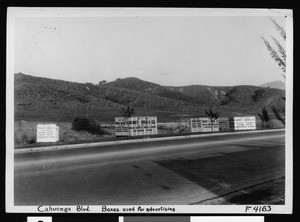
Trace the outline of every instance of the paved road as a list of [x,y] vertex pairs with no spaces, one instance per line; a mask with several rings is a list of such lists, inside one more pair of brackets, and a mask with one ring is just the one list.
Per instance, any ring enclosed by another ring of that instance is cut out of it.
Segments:
[[209,137],[195,138],[176,140],[114,145],[88,148],[15,154],[14,189],[14,195],[15,205],[77,205],[81,204],[98,205],[108,205],[173,204],[183,205],[190,204],[209,204],[218,198],[217,204],[242,204],[250,201],[254,204],[271,203],[275,198],[284,198],[284,181],[285,159],[284,130],[274,132],[266,132]]

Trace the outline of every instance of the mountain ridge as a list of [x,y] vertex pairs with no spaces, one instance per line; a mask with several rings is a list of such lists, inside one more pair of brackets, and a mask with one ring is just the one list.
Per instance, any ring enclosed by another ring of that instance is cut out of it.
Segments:
[[277,89],[268,89],[256,86],[214,86],[194,85],[178,87],[170,86],[163,86],[134,77],[130,77],[100,84],[84,83],[80,83],[33,76],[20,73],[15,73],[15,115],[16,119],[52,119],[69,120],[79,115],[84,115],[106,121],[112,121],[114,116],[120,116],[121,107],[129,105],[135,109],[135,115],[157,115],[167,120],[179,115],[203,115],[203,110],[209,107],[213,107],[224,115],[236,115],[244,113],[256,113],[265,103],[268,106],[274,106],[282,104],[281,97],[285,95],[284,91]]
[[280,81],[278,80],[279,81],[273,81],[269,82],[259,85],[261,87],[278,88],[277,89],[285,90],[286,86],[285,87],[285,82]]

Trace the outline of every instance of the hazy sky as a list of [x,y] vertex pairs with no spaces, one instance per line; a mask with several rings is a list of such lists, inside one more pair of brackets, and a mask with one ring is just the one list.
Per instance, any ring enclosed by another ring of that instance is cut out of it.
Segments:
[[[196,84],[209,85],[257,85],[271,81],[283,80],[281,70],[270,56],[261,38],[263,36],[272,42],[271,35],[282,41],[273,23],[265,16],[233,16],[149,17],[137,16],[135,17],[54,17],[16,18],[14,29],[14,73],[20,72],[36,76],[79,82],[86,82],[97,83],[102,80],[112,81],[118,78],[136,77],[163,85],[172,85],[176,86]],[[274,19],[285,28],[284,16],[275,16]]]

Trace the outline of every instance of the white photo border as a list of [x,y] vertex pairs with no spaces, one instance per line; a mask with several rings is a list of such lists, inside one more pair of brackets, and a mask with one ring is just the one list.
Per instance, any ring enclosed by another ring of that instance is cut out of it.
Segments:
[[[282,214],[292,214],[293,198],[293,11],[289,9],[232,9],[216,8],[212,9],[206,8],[131,8],[43,8],[9,7],[7,13],[7,49],[6,56],[7,60],[6,81],[6,212],[23,213],[41,213],[38,209],[39,206],[15,206],[13,201],[14,197],[14,101],[14,19],[22,17],[106,17],[143,16],[147,17],[164,16],[176,17],[181,16],[273,16],[285,16],[286,20],[286,31],[287,35],[286,42],[287,61],[286,76],[286,113],[285,144],[286,150],[285,161],[285,205],[272,205],[272,211],[268,212],[259,212],[263,214]],[[219,214],[230,214],[234,213],[241,214],[248,214],[245,211],[245,205],[208,205],[173,205],[164,207],[171,207],[176,209],[175,213],[185,213],[189,214],[198,213],[204,214],[208,213]],[[101,213],[101,206],[95,205],[90,205],[91,213]],[[62,207],[70,207],[69,213],[76,213],[76,206],[59,206]],[[173,214],[174,212],[160,212],[155,214]],[[112,207],[129,207],[123,206],[115,205]],[[144,207],[151,207],[151,205],[144,205]],[[133,214],[139,212],[129,212]],[[154,207],[162,207],[155,205]]]

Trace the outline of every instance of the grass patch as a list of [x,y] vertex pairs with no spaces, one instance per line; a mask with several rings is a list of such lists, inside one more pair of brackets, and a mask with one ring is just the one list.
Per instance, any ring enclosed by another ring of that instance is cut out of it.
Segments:
[[[105,135],[101,136],[84,131],[76,131],[72,129],[72,123],[68,122],[60,122],[59,125],[59,142],[57,143],[50,143],[53,144],[59,144],[62,142],[64,143],[79,141],[96,140],[102,137],[105,138],[109,137],[113,137],[112,133],[115,129],[108,128],[102,129],[105,131]],[[37,135],[37,124],[40,122],[28,121],[16,121],[14,125],[15,127],[14,137],[14,141],[16,146],[22,146],[30,144],[34,144],[36,143]],[[38,143],[42,145],[44,144],[42,143]],[[48,144],[49,146],[49,143],[45,143]]]

